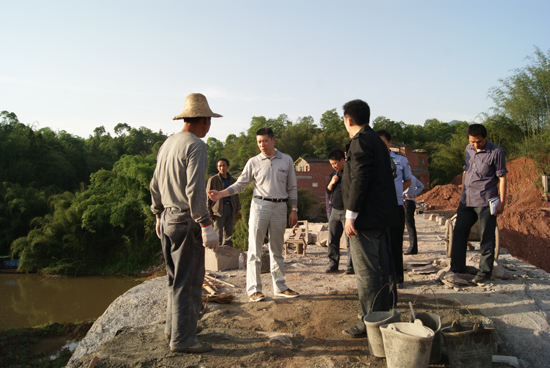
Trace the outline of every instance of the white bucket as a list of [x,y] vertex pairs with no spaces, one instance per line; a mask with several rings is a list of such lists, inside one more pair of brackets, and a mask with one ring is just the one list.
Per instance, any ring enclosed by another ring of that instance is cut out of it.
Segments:
[[380,327],[382,334],[387,364],[387,368],[427,368],[429,365],[431,348],[434,335],[433,329],[423,326],[421,320],[417,319],[414,323],[400,322],[388,324]]
[[401,313],[394,309],[391,311],[379,311],[375,312],[371,311],[363,318],[367,332],[367,339],[370,352],[373,356],[380,357],[385,357],[385,354],[383,340],[380,330],[380,326],[390,323],[400,321]]

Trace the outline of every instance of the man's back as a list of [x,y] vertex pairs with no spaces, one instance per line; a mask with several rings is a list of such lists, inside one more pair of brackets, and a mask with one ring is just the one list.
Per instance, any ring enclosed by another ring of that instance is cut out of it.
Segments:
[[191,133],[180,132],[169,137],[160,148],[157,158],[157,164],[151,185],[153,203],[151,207],[154,213],[160,213],[166,207],[176,208],[182,211],[191,210],[191,216],[197,222],[201,222],[208,218],[208,213],[206,209],[206,194],[204,182],[201,178],[205,178],[205,169],[207,165],[207,154],[204,142]]
[[345,207],[348,210],[359,213],[355,223],[356,229],[385,228],[391,226],[397,216],[397,206],[394,182],[389,154],[386,146],[376,133],[366,124],[350,141],[347,146],[346,161],[344,172],[342,189]]

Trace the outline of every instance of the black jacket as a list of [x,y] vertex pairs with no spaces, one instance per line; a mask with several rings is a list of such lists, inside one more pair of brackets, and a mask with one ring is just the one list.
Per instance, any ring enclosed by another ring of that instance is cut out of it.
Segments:
[[360,213],[355,222],[355,229],[379,229],[397,225],[398,213],[397,199],[389,154],[387,147],[377,133],[369,126],[365,125],[349,142],[346,146],[346,155],[344,171],[342,182],[342,191],[345,209]]

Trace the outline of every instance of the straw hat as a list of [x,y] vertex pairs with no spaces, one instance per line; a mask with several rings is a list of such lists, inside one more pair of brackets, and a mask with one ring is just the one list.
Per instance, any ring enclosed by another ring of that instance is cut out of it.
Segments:
[[206,97],[202,94],[198,93],[190,93],[186,98],[183,111],[180,115],[174,117],[173,120],[177,120],[186,118],[207,117],[222,117],[222,115],[214,113],[210,108],[207,101]]

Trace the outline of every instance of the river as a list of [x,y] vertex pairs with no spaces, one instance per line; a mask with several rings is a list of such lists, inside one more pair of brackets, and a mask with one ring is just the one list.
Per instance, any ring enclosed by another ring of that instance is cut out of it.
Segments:
[[76,322],[100,317],[106,309],[116,298],[143,281],[135,278],[94,276],[84,277],[46,277],[36,274],[20,274],[0,273],[0,330],[12,328],[30,327],[55,322]]

